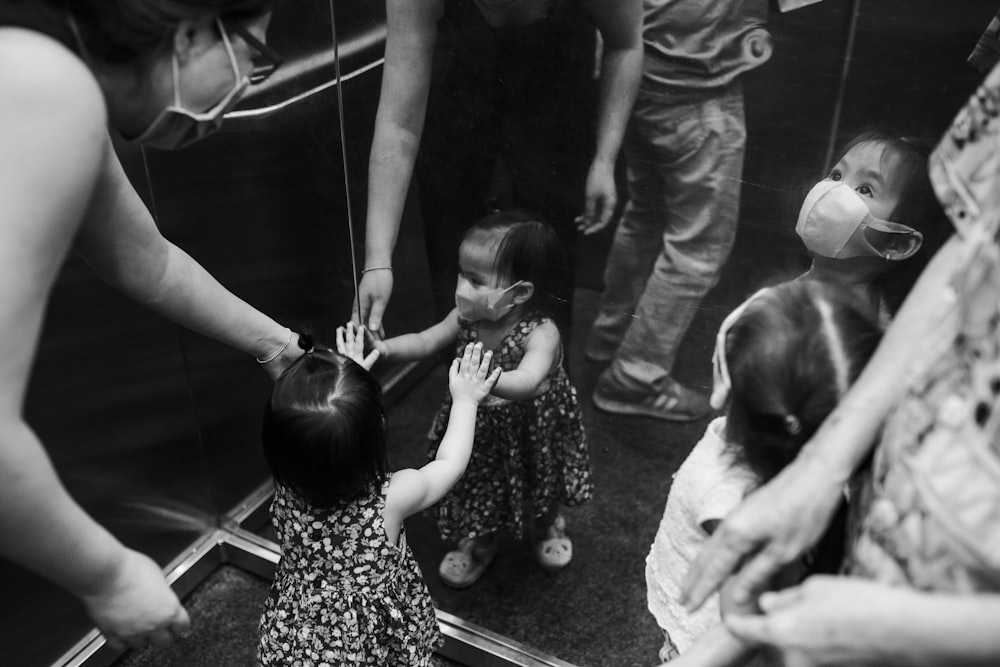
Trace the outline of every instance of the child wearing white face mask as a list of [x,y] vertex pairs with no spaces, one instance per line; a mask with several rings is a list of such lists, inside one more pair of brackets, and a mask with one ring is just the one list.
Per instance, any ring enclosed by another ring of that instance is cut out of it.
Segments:
[[933,193],[927,173],[928,146],[918,139],[876,131],[865,131],[849,141],[829,175],[810,190],[800,210],[796,231],[814,259],[804,278],[847,284],[860,296],[868,299],[885,325],[899,307],[923,268],[951,231]]
[[[457,542],[457,548],[445,556],[438,570],[444,582],[458,589],[472,584],[480,577],[496,555],[499,531],[508,530],[521,538],[534,522],[541,532],[534,548],[539,565],[548,570],[559,570],[571,562],[572,548],[559,507],[579,505],[592,496],[591,472],[577,393],[565,373],[560,333],[550,316],[552,296],[564,270],[558,238],[549,226],[521,213],[499,212],[484,218],[466,233],[459,250],[460,273],[455,295],[456,307],[441,322],[421,332],[373,342],[383,359],[410,360],[429,356],[457,343],[459,352],[476,340],[493,353],[493,363],[503,371],[490,396],[481,404],[476,423],[475,446],[465,476],[436,508],[437,525],[444,540]],[[432,456],[447,426],[450,402],[447,396],[430,432]]]

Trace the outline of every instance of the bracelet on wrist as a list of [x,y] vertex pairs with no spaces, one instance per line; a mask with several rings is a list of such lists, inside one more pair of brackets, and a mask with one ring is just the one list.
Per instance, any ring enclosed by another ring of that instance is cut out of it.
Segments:
[[291,342],[293,333],[291,329],[286,329],[287,333],[287,338],[283,344],[274,352],[270,355],[264,358],[258,357],[256,359],[257,363],[262,364],[266,364],[274,360],[282,354]]
[[372,271],[385,270],[392,271],[392,266],[376,266],[374,267],[370,267],[362,269],[362,275]]

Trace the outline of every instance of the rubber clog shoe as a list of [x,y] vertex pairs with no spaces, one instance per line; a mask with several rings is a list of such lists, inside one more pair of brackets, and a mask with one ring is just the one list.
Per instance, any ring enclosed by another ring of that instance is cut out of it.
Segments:
[[458,549],[447,553],[439,566],[439,575],[444,583],[453,588],[465,588],[472,585],[480,578],[491,563],[497,552],[499,541],[494,538],[490,544],[481,544],[471,538],[463,538],[458,545]]
[[561,570],[569,564],[573,555],[573,546],[571,540],[566,535],[566,527],[565,520],[561,515],[557,515],[552,525],[547,532],[547,537],[536,545],[536,556],[540,566],[544,569],[551,572]]

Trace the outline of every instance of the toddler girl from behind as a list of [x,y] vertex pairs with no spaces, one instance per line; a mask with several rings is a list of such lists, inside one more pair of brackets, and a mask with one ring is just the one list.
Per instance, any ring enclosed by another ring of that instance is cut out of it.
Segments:
[[[684,575],[717,525],[754,488],[773,477],[796,456],[861,371],[880,340],[881,331],[870,308],[846,288],[830,283],[797,280],[761,290],[731,313],[720,328],[713,358],[714,386],[711,400],[714,408],[725,409],[725,416],[715,419],[675,474],[659,529],[646,562],[648,606],[666,637],[659,658],[669,661],[680,654],[687,665],[724,665],[743,652],[743,645],[722,626],[718,595],[694,612],[687,612],[678,602]],[[711,630],[712,634],[702,642],[696,641]]]
[[263,421],[264,455],[275,478],[275,494],[270,514],[283,553],[259,625],[258,662],[263,665],[321,664],[428,665],[441,639],[429,594],[405,539],[402,519],[440,500],[464,473],[471,453],[477,407],[496,381],[500,371],[488,373],[491,355],[478,344],[468,345],[450,367],[449,386],[453,400],[448,425],[435,459],[421,468],[387,472],[385,422],[379,385],[367,370],[378,355],[362,358],[363,339],[352,328],[338,330],[338,354],[303,344],[306,351],[276,382]]

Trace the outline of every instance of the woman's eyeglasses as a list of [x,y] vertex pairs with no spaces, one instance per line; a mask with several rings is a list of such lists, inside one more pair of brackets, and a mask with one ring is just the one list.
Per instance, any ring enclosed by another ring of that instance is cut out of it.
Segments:
[[239,36],[247,43],[251,50],[252,69],[249,75],[250,85],[257,85],[268,79],[278,68],[282,63],[282,59],[278,54],[257,38],[244,26],[237,23],[226,27],[233,33]]

